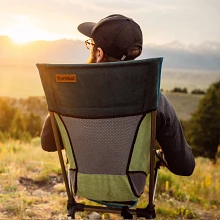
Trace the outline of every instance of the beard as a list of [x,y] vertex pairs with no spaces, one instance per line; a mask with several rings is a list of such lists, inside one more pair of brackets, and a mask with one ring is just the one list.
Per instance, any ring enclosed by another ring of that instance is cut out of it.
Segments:
[[94,56],[90,56],[87,61],[87,63],[96,63],[96,60]]
[[96,63],[95,50],[94,52],[93,48],[90,54],[90,57],[88,58],[87,63]]

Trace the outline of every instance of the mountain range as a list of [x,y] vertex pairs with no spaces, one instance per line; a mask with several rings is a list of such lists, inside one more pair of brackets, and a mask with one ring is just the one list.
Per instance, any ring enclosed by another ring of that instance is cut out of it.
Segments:
[[[20,96],[36,95],[43,94],[41,87],[37,70],[35,64],[38,63],[85,63],[89,55],[89,51],[87,50],[83,41],[79,40],[62,39],[54,41],[35,41],[24,44],[16,44],[7,36],[0,36],[0,95],[6,95],[13,96],[18,94],[18,91],[14,94],[15,89],[16,90],[23,91]],[[219,79],[220,79],[220,42],[206,42],[196,45],[184,45],[177,41],[175,41],[164,45],[144,44],[142,54],[138,59],[154,57],[164,57],[162,80],[162,86],[165,89],[169,89],[175,86],[186,87],[192,89],[196,87],[207,88],[209,84]],[[34,82],[36,83],[30,88],[29,84]]]
[[[35,41],[24,44],[17,44],[12,41],[9,37],[5,36],[0,36],[0,63],[8,62],[19,62],[32,63],[41,62],[64,63],[84,63],[88,55],[88,51],[87,51],[83,42],[79,40],[74,40],[62,39],[54,41]],[[175,41],[168,44],[162,45],[145,44],[143,47],[143,51],[141,57],[139,58],[156,57],[160,56],[164,57],[164,68],[169,68],[206,70],[215,71],[220,71],[220,42],[205,42],[201,44],[197,45],[184,45],[177,41]]]

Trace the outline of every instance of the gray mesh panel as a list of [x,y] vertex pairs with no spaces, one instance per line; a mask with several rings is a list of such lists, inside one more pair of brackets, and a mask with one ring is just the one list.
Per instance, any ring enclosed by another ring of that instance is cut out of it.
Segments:
[[146,175],[142,173],[130,173],[129,175],[131,179],[132,183],[133,186],[135,190],[137,195],[139,196],[143,193],[145,185],[146,185]]
[[134,116],[116,118],[102,119],[83,119],[61,116],[68,131],[72,144],[76,158],[76,162],[78,167],[78,171],[82,173],[93,174],[102,174],[125,175],[130,151],[134,137],[137,127],[142,115]]

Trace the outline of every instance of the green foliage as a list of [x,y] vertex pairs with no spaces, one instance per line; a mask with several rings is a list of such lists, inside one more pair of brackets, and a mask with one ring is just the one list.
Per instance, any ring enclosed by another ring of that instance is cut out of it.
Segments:
[[178,176],[173,174],[168,170],[162,167],[159,171],[157,187],[156,192],[156,197],[155,203],[156,207],[157,219],[201,219],[198,217],[205,217],[201,214],[201,210],[212,213],[211,219],[214,219],[213,216],[219,217],[219,214],[213,214],[215,213],[219,213],[220,207],[220,188],[219,169],[220,161],[219,159],[215,165],[210,160],[206,158],[198,157],[196,160],[196,165],[195,170],[192,176],[185,178],[187,177]]
[[187,123],[185,123],[185,132],[187,127],[189,129],[186,133],[187,139],[192,147],[195,156],[200,156],[207,157],[214,160],[216,155],[218,146],[220,141],[220,80],[210,86],[206,94],[200,101],[197,109],[192,115],[191,120]]
[[33,138],[39,136],[41,131],[42,123],[40,116],[36,115],[31,112],[21,112],[21,110],[16,107],[11,106],[7,100],[7,99],[0,98],[0,139],[1,141],[5,141],[11,138],[16,140],[29,141]]
[[1,132],[5,132],[9,130],[11,124],[16,111],[16,109],[12,107],[10,107],[8,103],[4,100],[2,99],[0,99],[0,130]]
[[161,207],[158,207],[156,211],[158,215],[163,216],[162,220],[163,219],[196,219],[197,216],[195,212],[191,210],[190,209],[183,206],[176,208],[174,208],[174,210],[169,209]]
[[13,192],[17,190],[17,187],[12,185],[5,185],[4,187],[4,191],[9,192]]
[[179,208],[174,212],[176,216],[188,219],[195,219],[197,217],[195,213],[192,211],[188,209],[183,206],[182,206]]
[[187,88],[182,88],[176,87],[172,90],[170,91],[173,92],[177,92],[184,93],[188,93],[188,92]]
[[36,115],[32,113],[30,113],[27,117],[26,126],[26,130],[29,131],[29,132],[31,136],[32,137],[36,137],[40,135],[40,133],[42,126],[42,122],[40,116]]
[[191,91],[191,94],[204,94],[207,93],[203,90],[199,89],[195,89]]
[[157,207],[156,212],[157,214],[163,216],[165,218],[169,218],[171,214],[170,215],[170,210],[163,207]]
[[[58,213],[63,216],[67,216],[66,207],[67,197],[61,196],[59,191],[53,185],[53,178],[47,181],[47,177],[57,177],[59,180],[61,172],[57,152],[49,153],[41,150],[39,138],[34,138],[31,143],[24,143],[12,140],[4,143],[0,143],[0,171],[2,174],[0,184],[1,191],[0,200],[0,213],[6,213],[8,219],[14,219],[13,217],[17,217],[16,219],[41,219],[42,215],[46,218],[51,219],[51,213],[58,215]],[[220,159],[215,165],[207,158],[196,158],[196,165],[194,173],[189,177],[178,176],[171,173],[168,169],[161,167],[159,171],[158,180],[154,203],[156,210],[157,220],[172,219],[204,219],[204,215],[210,219],[219,219],[220,205]],[[148,202],[148,183],[143,194],[139,200],[138,207],[143,208],[147,206]],[[36,187],[42,189],[43,191],[48,190],[50,196],[39,197],[32,194]],[[21,184],[16,183],[21,177],[31,180],[33,180],[25,183],[26,191]],[[94,203],[87,200],[83,201],[83,198],[79,197],[77,199],[88,205],[94,205]],[[86,212],[77,214],[81,220],[86,218]],[[112,215],[102,216],[110,219],[121,219],[116,217]]]
[[[165,192],[167,191],[169,187],[171,187],[173,182],[171,173],[169,174],[165,173],[167,174],[161,172],[159,176],[158,174],[157,190],[158,192],[163,193],[161,192]],[[167,183],[169,183],[169,186],[166,186]]]

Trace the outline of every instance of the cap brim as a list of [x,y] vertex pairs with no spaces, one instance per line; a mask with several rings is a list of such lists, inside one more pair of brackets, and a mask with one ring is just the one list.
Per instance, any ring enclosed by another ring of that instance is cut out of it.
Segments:
[[78,27],[78,31],[87,36],[90,37],[92,36],[92,31],[93,27],[97,24],[93,22],[87,22],[80,24]]

